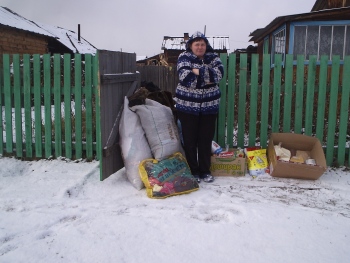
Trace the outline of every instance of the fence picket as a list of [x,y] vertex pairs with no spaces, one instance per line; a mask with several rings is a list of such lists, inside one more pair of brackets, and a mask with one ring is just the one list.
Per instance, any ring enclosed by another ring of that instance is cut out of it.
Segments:
[[228,66],[227,77],[228,81],[227,110],[227,142],[225,143],[229,144],[229,147],[233,147],[233,140],[234,120],[235,106],[236,84],[235,82],[236,78],[236,54],[232,53],[229,55]]
[[248,145],[251,146],[255,146],[256,142],[256,137],[257,117],[257,113],[258,107],[257,109],[258,95],[258,56],[257,54],[253,54],[251,60],[251,70],[250,101],[249,122],[249,140]]
[[239,79],[239,96],[238,109],[240,114],[238,116],[238,130],[237,143],[238,147],[244,147],[245,122],[246,118],[245,119],[246,113],[246,98],[247,84],[246,86],[247,80],[247,54],[241,54],[240,58]]
[[[340,110],[339,129],[338,152],[337,156],[338,164],[340,165],[344,165],[345,163],[346,137],[347,139],[347,128],[349,121],[349,106],[350,84],[350,74],[343,74],[342,87],[341,105]],[[344,59],[343,72],[350,72],[350,56]],[[349,159],[350,157],[350,150],[349,152]]]
[[72,123],[71,116],[71,63],[71,55],[69,54],[64,54],[64,121],[65,139],[64,137],[65,145],[65,156],[70,159],[72,159],[72,132],[71,127],[72,129],[71,121]]
[[12,118],[12,97],[11,88],[10,67],[10,56],[5,54],[4,59],[4,91],[5,111],[5,115],[6,127],[5,131],[6,137],[6,152],[10,154],[13,150],[13,139]]
[[283,96],[283,132],[290,132],[291,130],[291,123],[292,103],[291,105],[292,100],[293,74],[293,55],[289,54],[286,55],[285,70],[285,82]]
[[31,84],[30,55],[28,54],[24,54],[23,57],[23,75],[24,97],[24,110],[25,116],[24,114],[25,128],[25,146],[26,152],[25,156],[29,158],[33,157],[32,138],[32,116],[31,103],[32,99],[31,92]]
[[328,165],[332,165],[333,161],[334,146],[335,138],[336,122],[337,100],[338,96],[339,74],[340,60],[340,56],[333,56],[332,59],[331,85],[330,98],[329,110],[328,121],[327,146],[326,151],[326,160]]
[[318,92],[317,112],[316,129],[316,137],[322,142],[324,138],[324,133],[325,129],[324,125],[325,115],[325,107],[327,83],[328,61],[328,57],[327,55],[323,55],[320,59],[319,81]]
[[44,113],[45,135],[45,157],[47,158],[51,157],[52,153],[52,131],[51,110],[51,62],[50,55],[46,53],[43,57],[43,64],[44,86]]
[[75,86],[74,90],[75,106],[75,159],[79,159],[83,157],[82,152],[83,154],[82,145],[82,76],[81,71],[82,73],[81,62],[81,54],[75,54],[74,66]]
[[35,156],[39,158],[43,156],[42,153],[42,127],[41,106],[41,82],[40,84],[41,78],[40,55],[36,54],[34,55],[33,56],[33,67],[34,89],[34,107],[35,125],[34,123],[35,131]]
[[13,57],[13,68],[14,88],[13,86],[14,94],[14,99],[15,115],[14,113],[15,123],[16,151],[18,157],[23,157],[23,138],[22,117],[22,94],[21,85],[20,64],[20,58],[19,54],[14,54]]
[[54,54],[54,108],[54,116],[55,116],[54,120],[55,144],[55,157],[59,157],[62,156],[62,137],[61,133],[62,129],[62,125],[61,120],[62,120],[61,111],[61,58],[60,54]]
[[268,134],[268,127],[269,105],[269,93],[270,87],[269,82],[270,84],[270,55],[264,53],[263,58],[262,86],[261,105],[261,118],[260,139],[260,144],[262,148],[266,148],[267,144]]
[[96,156],[98,160],[102,160],[102,155],[101,134],[101,128],[100,107],[100,95],[98,87],[99,87],[99,58],[98,53],[92,58],[93,60],[93,64],[92,62],[93,68],[93,83],[95,99],[95,109],[96,137]]
[[92,138],[93,134],[92,121],[93,117],[92,104],[92,86],[91,88],[92,82],[92,58],[91,54],[86,54],[85,57],[85,87],[84,85],[85,92],[86,114],[86,121],[85,119],[86,125],[86,157],[88,160],[92,160],[93,154],[93,140]]
[[314,99],[315,87],[316,63],[316,56],[312,55],[309,56],[308,75],[307,82],[305,108],[305,112],[304,116],[305,122],[305,134],[310,136],[311,134],[312,136],[313,118]]
[[273,70],[274,75],[273,84],[273,89],[272,94],[273,92],[272,107],[272,132],[279,132],[279,127],[280,127],[279,123],[280,117],[280,107],[281,101],[280,103],[281,93],[281,79],[282,59],[282,55],[280,54],[276,54],[275,57],[274,72]]
[[294,128],[294,132],[300,134],[302,131],[303,111],[303,102],[304,82],[304,56],[302,55],[298,55],[297,58],[296,80],[296,98],[298,98],[295,102],[295,118],[294,122],[295,124]]

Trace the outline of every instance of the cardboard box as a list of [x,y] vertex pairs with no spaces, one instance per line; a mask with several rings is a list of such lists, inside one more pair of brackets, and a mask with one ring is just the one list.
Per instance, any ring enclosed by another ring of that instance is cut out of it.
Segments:
[[[216,155],[212,155],[211,160],[211,172],[213,176],[244,176],[246,172],[246,160],[242,151],[235,149],[229,149],[229,151],[233,151],[234,152],[233,156],[227,157],[221,157]],[[243,157],[236,156],[239,155]]]
[[[269,142],[267,151],[268,159],[270,167],[270,175],[276,177],[290,178],[303,179],[315,180],[319,178],[326,170],[327,166],[323,149],[321,144],[319,140],[315,137],[308,136],[299,134],[289,133],[272,133]],[[277,160],[277,157],[275,152],[274,145],[279,145],[277,144],[281,143],[281,147],[288,149],[292,152],[301,151],[306,151],[310,153],[310,157],[316,161],[316,165],[311,165],[303,163],[296,163]]]

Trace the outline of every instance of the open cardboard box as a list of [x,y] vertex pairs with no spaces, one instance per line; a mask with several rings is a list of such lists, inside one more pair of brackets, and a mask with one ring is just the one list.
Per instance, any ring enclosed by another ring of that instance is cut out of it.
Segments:
[[221,157],[216,155],[212,155],[211,158],[211,165],[210,169],[213,176],[244,176],[246,172],[246,159],[244,156],[243,152],[237,149],[230,148],[228,152],[234,152],[234,156],[230,157]]
[[[319,178],[326,170],[327,166],[324,153],[320,141],[315,137],[308,136],[299,134],[289,133],[272,133],[269,141],[267,154],[270,167],[270,175],[276,177],[290,178],[303,179],[315,180]],[[303,163],[296,163],[277,160],[277,157],[275,152],[274,145],[279,145],[277,144],[281,143],[281,147],[285,148],[291,151],[301,150],[310,152],[310,157],[316,161],[316,165],[311,165]]]

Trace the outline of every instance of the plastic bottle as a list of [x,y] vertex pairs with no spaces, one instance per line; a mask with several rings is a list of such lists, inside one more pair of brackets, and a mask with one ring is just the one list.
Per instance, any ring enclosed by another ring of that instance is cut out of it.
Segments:
[[223,150],[219,144],[218,144],[214,141],[212,141],[212,144],[211,149],[213,154],[218,154],[222,152]]

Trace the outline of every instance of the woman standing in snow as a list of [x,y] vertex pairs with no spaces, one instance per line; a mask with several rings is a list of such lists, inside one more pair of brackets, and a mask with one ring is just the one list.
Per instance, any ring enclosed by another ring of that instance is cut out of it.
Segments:
[[221,60],[213,50],[204,34],[197,32],[191,36],[186,44],[186,51],[180,54],[177,63],[177,68],[179,79],[179,83],[176,89],[176,97],[175,99],[178,119],[180,120],[182,130],[184,147],[186,158],[192,173],[199,183],[201,178],[205,182],[213,182],[214,178],[210,172],[211,145],[215,132],[215,125],[218,112],[221,93],[218,86],[219,81],[223,78],[224,70]]

